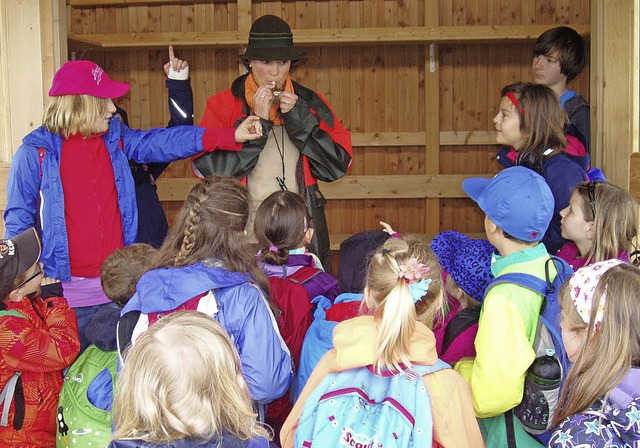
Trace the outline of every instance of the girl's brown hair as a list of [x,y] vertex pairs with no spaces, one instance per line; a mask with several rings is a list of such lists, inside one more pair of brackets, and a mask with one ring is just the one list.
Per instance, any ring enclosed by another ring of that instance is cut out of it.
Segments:
[[592,246],[586,257],[589,264],[611,259],[618,258],[620,252],[630,253],[634,248],[634,240],[638,234],[638,203],[628,192],[609,182],[596,181],[580,183],[575,189],[582,199],[582,210],[585,221],[594,223],[594,236]]
[[[610,269],[603,274],[595,290],[592,302],[591,321],[588,326],[580,317],[570,296],[570,288],[568,280],[560,291],[560,303],[565,324],[570,330],[587,331],[588,339],[581,349],[575,362],[570,370],[560,398],[560,404],[554,416],[552,425],[557,426],[567,417],[585,410],[604,397],[622,381],[632,366],[636,367],[640,366],[640,306],[638,306],[638,297],[640,289],[640,270],[632,265],[623,263]],[[594,330],[595,314],[602,299],[606,295],[601,325],[596,333]]]
[[[161,268],[186,266],[211,259],[220,262],[224,268],[230,271],[250,274],[254,282],[260,286],[267,295],[269,291],[268,281],[263,271],[258,267],[255,255],[245,231],[249,216],[250,195],[246,187],[234,178],[216,175],[203,180],[192,188],[176,218],[174,223],[162,246],[150,263],[149,270]],[[271,308],[276,309],[270,300]]]
[[511,93],[516,97],[518,104],[514,106],[520,117],[520,131],[527,140],[523,148],[518,151],[517,164],[527,161],[537,169],[541,168],[543,161],[543,156],[552,156],[563,152],[567,145],[567,141],[564,131],[565,125],[568,121],[568,117],[562,108],[558,97],[554,91],[547,86],[528,83],[516,83],[504,87],[500,93],[503,98],[507,93]]
[[[255,224],[255,234],[261,253],[261,261],[268,264],[283,265],[287,262],[289,255],[289,250],[298,248],[304,245],[305,234],[310,224],[311,218],[305,200],[297,194],[289,191],[276,191],[267,197],[260,205],[256,213]],[[269,248],[276,247],[277,252]]]

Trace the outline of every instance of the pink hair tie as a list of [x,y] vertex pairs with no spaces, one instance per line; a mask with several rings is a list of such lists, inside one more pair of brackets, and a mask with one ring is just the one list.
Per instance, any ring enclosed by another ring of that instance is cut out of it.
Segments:
[[279,251],[278,247],[272,245],[270,246],[269,247],[269,251],[271,251],[275,253],[278,253]]

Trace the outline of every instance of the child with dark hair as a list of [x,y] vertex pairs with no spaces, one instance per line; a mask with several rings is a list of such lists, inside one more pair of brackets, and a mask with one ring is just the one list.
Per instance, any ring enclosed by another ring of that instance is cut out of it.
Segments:
[[[567,140],[566,153],[588,169],[590,164],[590,107],[588,102],[574,91],[568,88],[568,84],[582,71],[585,63],[585,52],[583,39],[574,29],[564,26],[550,29],[541,34],[536,43],[532,63],[533,83],[546,86],[555,92],[559,99],[562,109],[566,112],[568,119],[563,128]],[[497,157],[499,163],[505,167],[513,166],[518,155],[513,148],[506,146],[499,149]]]
[[62,370],[68,367],[78,355],[80,344],[75,315],[62,294],[62,287],[59,281],[44,276],[42,263],[38,262],[41,252],[40,240],[34,228],[30,228],[10,239],[0,239],[0,370],[1,407],[0,428],[0,446],[13,447],[55,447],[56,415],[59,396],[63,381]]
[[476,353],[474,343],[478,328],[478,323],[481,305],[484,300],[484,291],[493,278],[491,271],[491,259],[495,249],[490,242],[484,239],[474,240],[456,231],[445,231],[435,236],[430,246],[438,258],[442,267],[444,282],[444,289],[447,300],[447,313],[443,321],[435,321],[433,330],[436,338],[436,346],[440,359],[452,365],[465,357],[475,357]]
[[544,85],[551,88],[558,95],[562,107],[569,117],[569,124],[566,129],[567,134],[578,138],[585,148],[588,155],[590,152],[590,106],[586,100],[568,87],[569,83],[575,79],[583,70],[585,63],[585,48],[583,38],[572,28],[565,26],[560,26],[548,30],[542,33],[536,41],[532,63],[532,68],[534,83]]
[[567,116],[560,106],[557,95],[548,87],[529,83],[515,83],[502,88],[499,110],[493,120],[497,133],[496,137],[497,143],[510,146],[517,152],[516,165],[526,167],[537,172],[544,178],[551,190],[554,198],[554,212],[552,220],[542,240],[550,254],[555,254],[562,245],[567,242],[561,235],[560,213],[569,203],[573,188],[581,182],[587,180],[586,168],[566,153],[568,142],[563,130]]

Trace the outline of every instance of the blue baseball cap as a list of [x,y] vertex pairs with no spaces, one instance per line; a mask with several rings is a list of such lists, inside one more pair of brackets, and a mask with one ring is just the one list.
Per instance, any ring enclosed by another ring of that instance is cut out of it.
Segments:
[[551,191],[544,178],[532,170],[521,166],[515,166],[502,171],[491,179],[483,178],[470,178],[463,181],[462,186],[467,195],[473,199],[490,219],[499,227],[512,236],[526,242],[533,242],[540,241],[543,237],[553,216],[555,202]]

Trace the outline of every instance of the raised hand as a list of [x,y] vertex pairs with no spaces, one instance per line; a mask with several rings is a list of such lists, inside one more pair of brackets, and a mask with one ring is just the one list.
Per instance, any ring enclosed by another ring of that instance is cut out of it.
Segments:
[[169,78],[174,79],[187,79],[189,71],[189,65],[187,61],[175,57],[174,50],[172,45],[168,46],[169,56],[169,61],[163,66],[165,73]]

